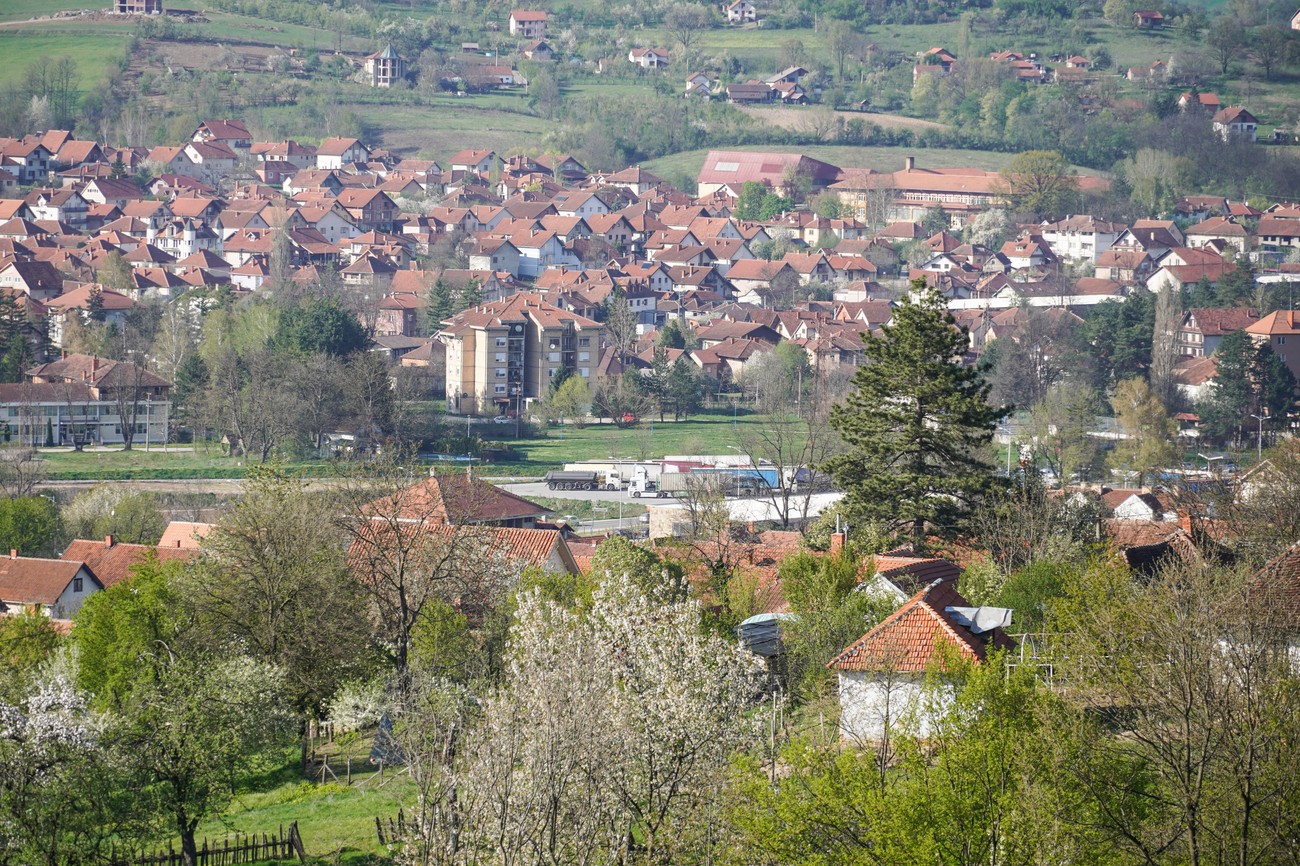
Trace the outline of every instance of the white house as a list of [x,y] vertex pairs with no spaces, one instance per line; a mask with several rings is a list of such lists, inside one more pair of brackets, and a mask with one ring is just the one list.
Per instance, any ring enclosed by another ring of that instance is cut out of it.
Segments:
[[728,4],[723,3],[723,11],[729,24],[736,24],[751,23],[757,21],[757,8],[751,0],[735,0]]
[[345,165],[358,162],[365,162],[369,157],[369,149],[356,138],[327,138],[316,150],[316,168],[323,170],[335,170],[340,169]]
[[1014,643],[1003,630],[1010,625],[1011,610],[973,607],[957,591],[952,580],[936,579],[907,600],[901,607],[832,660],[827,666],[838,672],[841,712],[841,735],[856,743],[881,742],[892,731],[904,730],[919,737],[927,737],[955,694],[955,686],[940,686],[940,692],[927,691],[927,673],[943,665],[948,653],[977,664],[985,662],[989,649],[1013,649]]
[[1226,142],[1232,139],[1239,139],[1255,143],[1258,123],[1257,119],[1247,110],[1240,106],[1229,106],[1222,109],[1213,116],[1212,122],[1214,131]]
[[1109,250],[1126,227],[1122,224],[1103,221],[1089,215],[1078,215],[1053,223],[1044,223],[1041,227],[1041,235],[1058,259],[1095,262],[1098,255]]
[[22,557],[14,549],[8,555],[0,559],[0,615],[14,615],[33,608],[51,619],[70,619],[78,612],[87,596],[103,588],[98,579],[82,562]]
[[661,68],[669,66],[669,54],[666,49],[652,48],[635,48],[630,51],[628,57],[629,62],[637,65],[644,69]]

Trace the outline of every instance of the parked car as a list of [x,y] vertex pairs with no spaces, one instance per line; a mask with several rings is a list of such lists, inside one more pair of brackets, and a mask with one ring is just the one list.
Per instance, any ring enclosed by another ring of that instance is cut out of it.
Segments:
[[626,424],[633,424],[637,423],[637,419],[636,415],[630,412],[622,414],[621,423]]
[[500,415],[493,418],[492,421],[494,424],[505,425],[512,423],[512,419],[505,415]]

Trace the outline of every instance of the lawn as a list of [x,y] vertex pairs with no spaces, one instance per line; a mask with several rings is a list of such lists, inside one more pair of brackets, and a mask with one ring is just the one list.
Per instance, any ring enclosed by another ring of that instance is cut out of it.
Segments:
[[484,466],[484,471],[494,475],[540,476],[569,462],[611,458],[653,459],[671,455],[694,454],[714,455],[732,453],[747,433],[763,427],[767,420],[765,416],[740,414],[735,427],[729,410],[726,414],[700,415],[684,421],[643,421],[634,428],[621,429],[611,424],[588,425],[585,429],[549,427],[547,438],[511,441],[512,448],[524,455],[523,459]]
[[[233,834],[272,833],[297,821],[307,855],[331,863],[365,862],[366,855],[381,852],[375,828],[375,819],[395,819],[399,808],[410,809],[414,791],[408,777],[387,772],[382,783],[375,768],[366,764],[374,732],[362,736],[352,735],[322,749],[330,755],[329,765],[340,781],[329,779],[326,784],[304,780],[296,760],[297,751],[260,791],[239,794],[225,814],[199,825],[198,839],[220,840]],[[353,785],[347,785],[345,769],[347,755],[352,757]]]
[[126,49],[126,34],[63,34],[8,28],[0,30],[0,54],[6,58],[0,66],[0,88],[21,82],[28,67],[35,61],[42,58],[72,57],[76,61],[79,77],[79,87],[84,91],[106,80]]
[[522,98],[515,96],[440,97],[432,106],[384,106],[362,105],[352,106],[364,122],[381,131],[382,145],[403,154],[418,154],[424,158],[445,160],[461,149],[471,146],[506,153],[538,145],[549,126],[548,122],[540,118],[502,110],[488,106],[503,104],[502,99],[523,107]]

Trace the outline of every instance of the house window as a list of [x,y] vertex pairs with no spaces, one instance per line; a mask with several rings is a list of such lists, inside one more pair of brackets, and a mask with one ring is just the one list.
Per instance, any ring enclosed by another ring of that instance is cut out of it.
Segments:
[[496,363],[506,363],[506,353],[496,353],[495,357]]
[[588,347],[590,342],[590,338],[586,337],[580,337],[577,344],[581,347]]
[[585,378],[589,376],[589,368],[585,367],[581,367],[583,368],[579,368],[579,372],[580,376]]
[[496,338],[496,348],[504,348],[507,344],[507,340],[504,338]]
[[501,379],[506,377],[506,370],[503,368],[497,368],[495,371],[495,378]]
[[75,577],[72,582],[73,590],[74,593],[79,593],[83,592],[84,586],[84,579],[80,577]]
[[495,386],[495,393],[502,394],[506,393],[506,386],[499,384]]
[[1286,340],[1285,336],[1280,336],[1278,339],[1278,344],[1281,345],[1285,345],[1285,340]]
[[590,352],[580,352],[578,355],[578,360],[584,362],[590,360]]

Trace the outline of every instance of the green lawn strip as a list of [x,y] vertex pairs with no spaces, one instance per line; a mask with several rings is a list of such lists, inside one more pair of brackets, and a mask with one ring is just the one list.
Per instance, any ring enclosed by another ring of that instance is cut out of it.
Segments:
[[[40,456],[45,460],[46,476],[50,481],[242,478],[247,474],[250,461],[225,457],[215,448],[209,451],[146,450],[138,446],[129,452],[124,450],[75,452],[70,450],[42,451]],[[324,461],[304,461],[284,466],[287,472],[309,476],[330,474],[330,464]]]
[[86,0],[6,0],[0,7],[0,21],[26,20],[35,17],[52,15],[61,11],[73,11],[87,8]]

